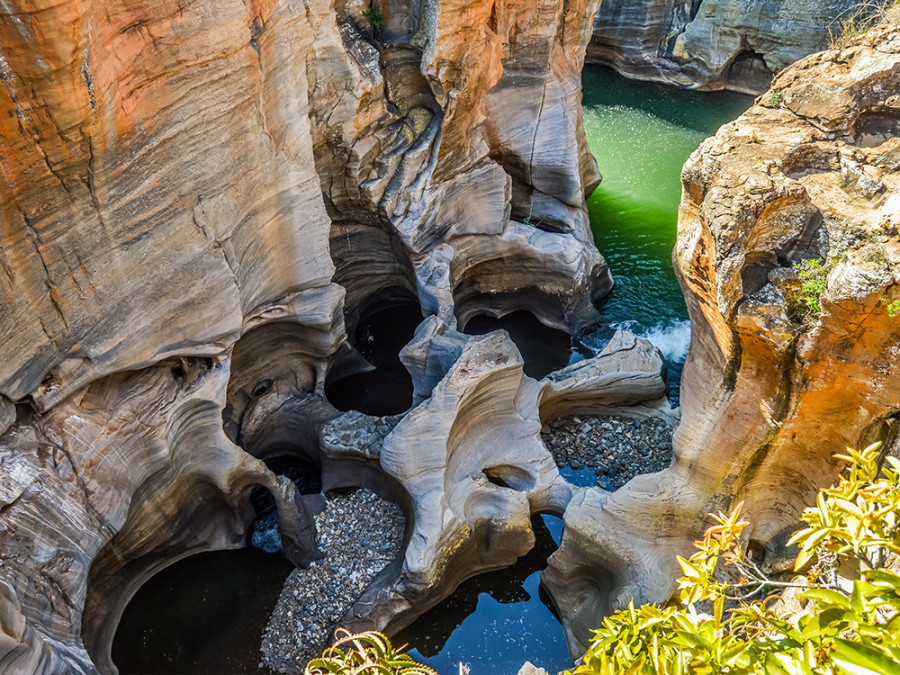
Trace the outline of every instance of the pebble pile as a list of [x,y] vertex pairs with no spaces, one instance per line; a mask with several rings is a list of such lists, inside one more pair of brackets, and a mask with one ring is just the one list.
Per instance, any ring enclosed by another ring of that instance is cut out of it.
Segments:
[[294,570],[289,576],[263,635],[261,650],[263,661],[259,665],[283,673],[302,673],[309,660],[321,654],[339,620],[383,568],[393,560],[400,550],[404,535],[405,519],[397,504],[382,499],[369,490],[357,489],[353,491],[328,491],[326,509],[316,517],[319,547],[327,556],[313,563],[307,570]]
[[542,430],[542,439],[560,467],[567,466],[577,470],[586,468],[593,471],[601,488],[612,490],[619,488],[636,475],[658,471],[668,467],[672,458],[672,436],[674,429],[665,421],[658,419],[635,419],[613,416],[586,416],[582,415],[555,419],[547,423]]

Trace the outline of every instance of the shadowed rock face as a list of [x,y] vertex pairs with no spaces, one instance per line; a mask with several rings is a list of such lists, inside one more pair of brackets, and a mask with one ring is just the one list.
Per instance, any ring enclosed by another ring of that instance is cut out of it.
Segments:
[[[415,493],[400,465],[384,468],[377,456],[342,454],[320,438],[320,429],[353,421],[328,404],[323,387],[331,371],[358,372],[369,368],[346,335],[393,292],[452,331],[458,319],[528,310],[545,323],[572,332],[597,319],[591,300],[609,291],[613,280],[592,241],[583,199],[601,180],[580,126],[580,70],[598,1],[384,2],[385,24],[375,35],[362,13],[369,3],[283,0],[45,4],[12,0],[0,16],[0,337],[0,636],[0,671],[112,672],[108,645],[123,607],[142,580],[180,557],[207,549],[241,546],[252,514],[248,494],[260,485],[274,494],[290,558],[301,565],[317,555],[309,523],[316,506],[259,460],[292,454],[321,466],[325,485],[368,482],[412,511]],[[528,528],[528,500],[516,495],[507,518],[511,535],[432,585],[423,596],[431,605],[477,569],[504,566],[529,545],[511,538]],[[448,390],[462,391],[482,377],[509,394],[522,378],[515,349],[506,342],[507,367],[486,362]],[[464,409],[426,401],[431,416],[447,415],[443,430],[489,425],[475,395]],[[511,398],[500,407],[509,420],[529,419],[532,452],[540,452],[536,409],[518,414]],[[454,516],[489,533],[484,514],[453,500]],[[459,532],[450,529],[427,547],[434,561]],[[449,444],[450,486],[463,454],[458,439]],[[425,583],[417,566],[408,578]]]
[[[845,48],[808,57],[777,76],[771,87],[782,96],[763,95],[751,110],[704,143],[685,165],[675,262],[692,320],[692,343],[681,383],[682,419],[674,437],[675,462],[666,472],[638,477],[608,498],[591,492],[571,501],[565,513],[565,537],[543,578],[563,614],[573,654],[580,653],[603,612],[624,606],[632,596],[639,602],[667,600],[679,571],[674,555],[687,553],[707,524],[705,514],[745,503],[742,514],[751,524],[747,531],[757,564],[770,571],[781,571],[794,562],[784,543],[799,524],[799,514],[821,488],[833,483],[842,465],[831,455],[878,440],[895,444],[900,424],[900,315],[892,316],[887,304],[900,300],[900,165],[900,26],[878,28]],[[821,296],[821,316],[805,314],[794,262],[820,259],[827,271],[827,288]]]
[[861,3],[851,0],[705,0],[603,0],[595,19],[593,34],[588,50],[588,61],[608,65],[630,77],[660,81],[686,87],[705,89],[728,89],[755,94],[766,90],[774,74],[803,57],[826,47],[829,39],[829,31],[838,29],[841,17]]

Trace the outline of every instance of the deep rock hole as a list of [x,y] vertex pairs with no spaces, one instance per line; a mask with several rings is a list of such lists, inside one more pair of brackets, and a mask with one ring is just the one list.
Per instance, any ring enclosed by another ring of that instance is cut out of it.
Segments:
[[546,326],[531,312],[524,310],[518,310],[499,318],[486,315],[477,315],[468,320],[463,330],[468,335],[480,335],[501,329],[506,330],[522,355],[524,362],[524,372],[533,378],[540,379],[549,373],[564,367],[570,362],[573,352],[573,342],[571,336],[564,331]]
[[398,415],[412,406],[413,385],[411,378],[399,358],[400,351],[412,338],[416,328],[423,319],[417,299],[407,289],[395,288],[382,292],[367,302],[354,327],[348,326],[348,336],[352,345],[370,366],[369,370],[344,372],[331,371],[325,381],[325,393],[330,403],[342,411],[354,410],[374,416]]

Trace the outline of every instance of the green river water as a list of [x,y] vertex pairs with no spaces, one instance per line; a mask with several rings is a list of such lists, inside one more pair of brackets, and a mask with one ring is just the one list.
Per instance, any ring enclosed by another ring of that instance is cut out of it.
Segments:
[[[702,140],[751,105],[750,97],[727,93],[701,93],[627,80],[608,69],[586,66],[583,74],[585,127],[590,145],[605,178],[588,202],[596,244],[607,260],[618,284],[601,310],[607,321],[652,339],[669,359],[672,382],[676,384],[691,336],[686,311],[671,265],[680,188],[680,167]],[[128,606],[113,645],[113,657],[123,673],[259,672],[258,641],[290,566],[279,556],[246,550],[208,554],[181,561],[151,579]],[[472,674],[513,675],[526,658],[553,673],[570,666],[563,630],[538,583],[547,557],[558,546],[563,527],[560,520],[545,515],[533,521],[539,544],[513,568],[472,579],[397,637],[397,643],[410,642],[413,654],[443,675],[457,675],[459,662],[472,664]],[[585,336],[584,346],[591,347],[592,335]],[[595,335],[595,351],[602,342],[599,334]]]
[[617,284],[601,310],[606,320],[650,339],[663,351],[670,363],[670,374],[676,387],[689,344],[690,330],[686,308],[672,267],[671,256],[675,244],[677,215],[681,194],[680,170],[691,153],[723,124],[735,119],[752,104],[752,97],[728,92],[695,92],[652,83],[629,80],[606,68],[587,65],[583,72],[583,96],[584,124],[589,144],[603,175],[603,181],[587,202],[596,245],[607,260]]

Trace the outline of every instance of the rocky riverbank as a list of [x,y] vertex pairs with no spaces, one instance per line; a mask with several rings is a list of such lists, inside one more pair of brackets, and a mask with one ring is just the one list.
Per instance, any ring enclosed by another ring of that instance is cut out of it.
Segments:
[[261,650],[263,658],[261,665],[283,673],[302,673],[309,660],[320,655],[338,621],[372,581],[395,557],[400,550],[405,530],[405,519],[398,506],[365,489],[349,491],[337,490],[327,492],[327,508],[315,518],[319,546],[326,558],[313,562],[307,570],[294,570],[289,576],[263,635]]
[[661,419],[634,419],[616,416],[581,416],[561,417],[550,421],[542,428],[541,437],[560,468],[569,467],[578,471],[586,468],[593,471],[601,488],[611,490],[621,487],[636,475],[660,471],[668,467],[672,458],[672,436],[674,428]]

